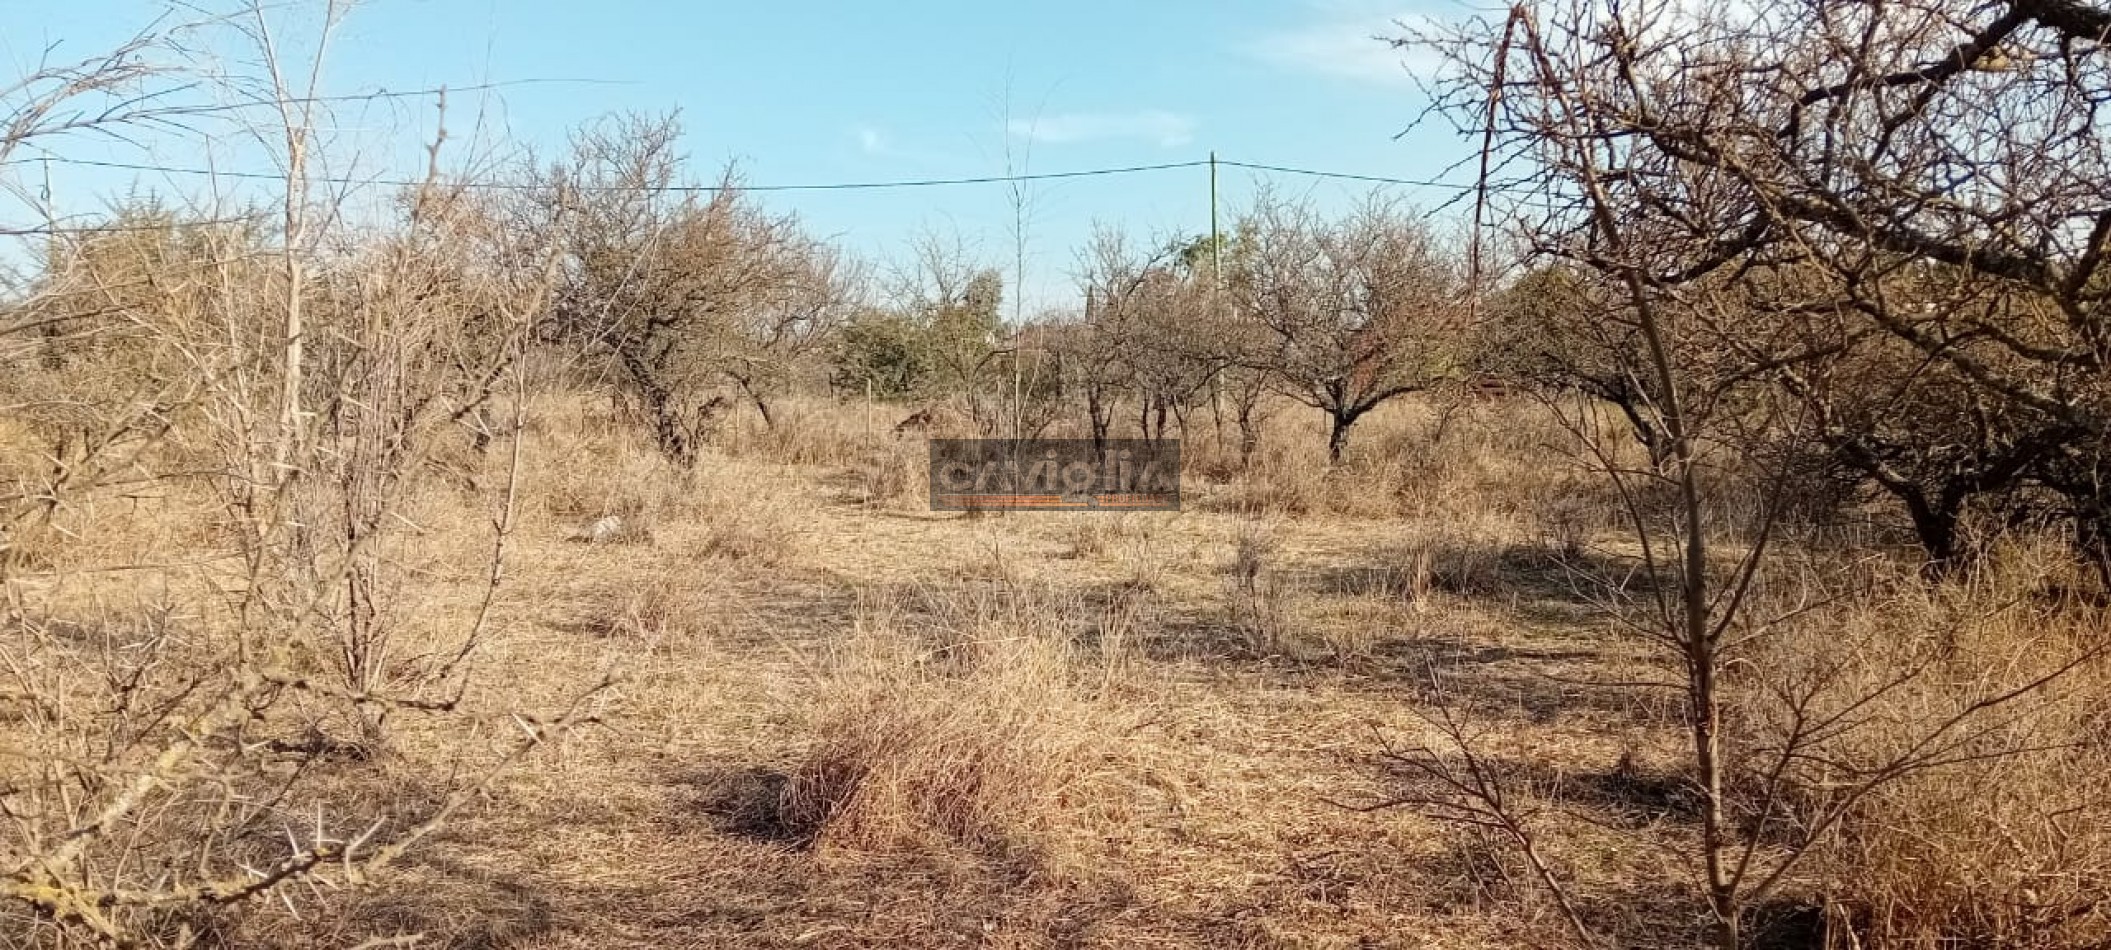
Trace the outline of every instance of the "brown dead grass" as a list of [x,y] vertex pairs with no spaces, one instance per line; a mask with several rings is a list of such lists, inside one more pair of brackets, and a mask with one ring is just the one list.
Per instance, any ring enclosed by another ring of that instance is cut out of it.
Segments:
[[1120,748],[1128,714],[1114,702],[1116,655],[1085,659],[1081,643],[1119,642],[1122,631],[1072,629],[1094,620],[1073,594],[1007,590],[996,593],[942,594],[955,600],[929,606],[922,633],[907,628],[896,605],[868,605],[824,675],[815,681],[807,732],[814,737],[787,782],[779,808],[784,823],[822,848],[868,853],[926,850],[935,844],[1046,862],[1076,839],[1104,839],[1127,810],[1119,772],[1109,766],[1129,758]]
[[[1824,867],[1813,879],[1817,897],[1876,946],[2086,947],[2111,931],[2111,837],[2103,832],[2111,815],[2111,756],[2105,700],[2111,696],[2111,663],[2100,658],[2044,690],[1940,735],[1950,764],[1881,788],[1858,804],[1842,831],[1817,850]],[[1838,683],[1815,695],[1814,709],[1829,712],[1861,696],[1878,696],[1854,717],[1866,723],[1820,751],[1833,762],[1866,768],[1895,758],[1970,707],[2051,672],[2100,642],[2111,621],[2103,607],[2071,600],[2079,569],[2054,544],[2007,544],[1971,573],[1939,587],[1899,582],[1806,621],[1758,660],[1760,666],[1795,670],[1801,663],[1833,671]],[[1929,672],[1903,689],[1878,689],[1904,669],[1923,667]]]
[[[599,730],[566,739],[549,766],[513,775],[390,879],[362,891],[308,894],[199,923],[220,946],[350,945],[377,934],[427,934],[425,945],[512,947],[1493,947],[1558,945],[1563,925],[1501,843],[1400,810],[1356,811],[1399,790],[1375,750],[1418,735],[1440,670],[1444,697],[1468,713],[1542,818],[1545,850],[1600,930],[1639,946],[1690,945],[1696,933],[1690,871],[1675,857],[1693,836],[1678,804],[1678,709],[1660,693],[1599,686],[1656,672],[1590,596],[1588,558],[1616,558],[1621,542],[1572,470],[1549,459],[1550,426],[1528,406],[1474,406],[1443,424],[1434,408],[1407,404],[1364,421],[1342,472],[1321,471],[1317,419],[1278,412],[1257,470],[1196,492],[1180,514],[953,516],[922,511],[921,442],[866,434],[861,407],[789,401],[769,431],[744,421],[690,472],[669,467],[592,396],[539,397],[513,572],[464,704],[492,728],[475,734],[404,719],[385,762],[333,764],[332,789],[349,799],[414,803],[440,777],[489,755],[505,709],[546,707],[606,669],[621,673]],[[1869,800],[1853,834],[1828,843],[1796,896],[1833,904],[1864,928],[1865,946],[1933,946],[1945,938],[2018,946],[2084,945],[2100,923],[2107,848],[2102,789],[2105,678],[2090,679],[2035,725],[2062,748],[1931,776]],[[1825,615],[1783,646],[1800,654],[1857,642],[1879,659],[1940,629],[1960,629],[1954,673],[2043,661],[2019,646],[2099,629],[2104,618],[2039,596],[2056,582],[2000,577],[1914,601],[1892,598]],[[410,630],[440,630],[473,609],[490,500],[470,488],[433,488],[412,505]],[[80,544],[178,553],[192,526],[182,497],[64,522]],[[82,614],[146,583],[132,576],[20,595],[48,612]],[[589,546],[565,540],[583,522],[612,513],[650,525],[651,543]],[[210,583],[195,572],[159,581],[179,608]],[[13,943],[46,941],[32,923],[7,921],[0,930]],[[2004,602],[2035,605],[1972,625],[1953,622]]]

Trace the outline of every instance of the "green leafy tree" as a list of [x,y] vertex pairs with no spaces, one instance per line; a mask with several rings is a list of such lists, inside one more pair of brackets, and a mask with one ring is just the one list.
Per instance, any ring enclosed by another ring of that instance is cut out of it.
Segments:
[[853,316],[838,335],[832,354],[833,380],[838,387],[869,391],[876,397],[886,399],[907,399],[926,388],[934,372],[927,333],[910,318],[892,310],[868,309]]

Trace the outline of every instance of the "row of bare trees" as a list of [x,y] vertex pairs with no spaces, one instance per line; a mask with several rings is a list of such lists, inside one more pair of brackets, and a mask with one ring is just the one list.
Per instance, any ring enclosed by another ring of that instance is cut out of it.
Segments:
[[1226,412],[1236,420],[1242,459],[1257,446],[1264,396],[1284,396],[1324,413],[1329,460],[1339,463],[1354,424],[1386,401],[1462,379],[1469,370],[1469,278],[1459,254],[1399,203],[1374,199],[1330,219],[1308,204],[1263,195],[1219,246],[1206,239],[1141,248],[1119,232],[1100,233],[1083,257],[1084,314],[1059,330],[1054,348],[1072,369],[1066,373],[1094,438],[1107,437],[1118,405],[1136,412],[1136,431],[1151,437],[1167,436],[1169,416],[1177,433],[1187,434],[1190,414],[1207,404],[1220,426]]
[[[1530,271],[1476,289],[1462,252],[1404,206],[1377,198],[1330,218],[1304,203],[1263,195],[1222,240],[1144,242],[1104,232],[1079,254],[1080,310],[1021,325],[1003,320],[1004,280],[956,241],[921,240],[892,280],[867,281],[858,265],[787,217],[767,212],[728,175],[706,186],[684,180],[673,120],[618,116],[579,132],[571,155],[498,203],[509,221],[560,249],[560,293],[542,333],[579,367],[630,399],[671,457],[691,459],[719,415],[743,401],[769,421],[773,398],[828,374],[854,394],[955,404],[985,432],[1037,432],[1064,425],[1090,436],[1187,434],[1203,410],[1217,431],[1235,425],[1241,458],[1253,453],[1270,397],[1287,397],[1324,415],[1330,460],[1339,461],[1355,423],[1386,400],[1480,375],[1586,395],[1619,409],[1655,463],[1672,449],[1657,408],[1664,395],[1645,364],[1651,349],[1622,287],[1582,252],[1544,253]],[[1969,237],[1915,256],[1880,240],[1846,241],[1839,221],[1789,213],[1777,192],[1807,190],[1829,172],[1797,168],[1786,145],[1763,150],[1779,168],[1763,175],[1740,158],[1699,177],[1676,142],[1619,175],[1609,187],[1648,212],[1654,280],[1693,290],[1675,303],[1691,316],[1661,340],[1693,382],[1689,411],[1778,436],[1759,416],[1793,402],[1816,436],[1785,439],[1774,450],[1794,457],[1805,503],[1820,509],[1875,492],[1901,513],[1933,566],[1954,566],[2001,529],[2053,522],[2069,525],[2078,547],[2111,566],[2100,478],[2099,371],[2092,362],[2101,281],[2083,244],[2099,219],[2081,212],[2038,223],[2037,254],[2074,243],[2076,272],[2025,280],[1957,257]],[[1812,121],[1850,91],[1781,92],[1771,128],[1819,135]],[[1985,195],[1975,220],[2002,220],[2056,202],[2052,174],[2020,176],[2030,195]],[[1711,137],[1738,137],[1766,122],[1699,104],[1679,113]],[[1743,79],[1696,68],[1677,75],[1679,95],[1723,97]],[[1963,226],[1947,211],[1943,226],[1914,224],[1908,243]],[[1956,69],[1979,85],[2015,75],[2006,60],[2002,71]],[[1880,112],[1903,86],[1879,83],[1868,91]],[[1836,155],[1838,129],[1799,149]],[[1615,111],[1630,123],[1668,122],[1635,106]],[[1898,197],[1885,215],[1935,214]],[[1939,143],[1924,145],[1925,163],[1954,161]],[[2023,154],[1995,158],[2005,181]],[[1475,308],[1476,291],[1493,289],[1488,308]],[[1514,194],[1529,182],[1490,181]],[[1859,197],[1864,184],[1829,185]]]
[[1140,241],[1116,229],[1102,229],[1078,255],[1079,306],[1021,325],[1001,319],[1003,282],[996,269],[976,266],[960,243],[925,238],[877,305],[860,307],[841,327],[833,352],[836,382],[891,398],[955,402],[984,432],[1036,434],[1057,426],[1103,441],[1120,430],[1151,438],[1192,435],[1197,413],[1208,410],[1214,428],[1235,421],[1243,457],[1254,451],[1269,396],[1286,397],[1325,413],[1330,460],[1339,462],[1354,424],[1386,401],[1461,379],[1469,370],[1469,279],[1457,250],[1398,202],[1374,199],[1332,218],[1308,204],[1264,195],[1218,245],[1207,238]]

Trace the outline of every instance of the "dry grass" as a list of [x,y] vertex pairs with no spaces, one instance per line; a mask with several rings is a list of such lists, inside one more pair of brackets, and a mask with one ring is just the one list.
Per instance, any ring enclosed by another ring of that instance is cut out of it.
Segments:
[[[1691,846],[1692,825],[1679,804],[1679,710],[1661,694],[1596,685],[1654,676],[1644,651],[1606,619],[1595,583],[1623,546],[1591,486],[1545,452],[1551,427],[1528,406],[1477,406],[1450,419],[1434,447],[1438,409],[1407,404],[1364,421],[1341,472],[1306,464],[1322,433],[1311,417],[1279,411],[1257,469],[1196,494],[1182,514],[945,516],[922,512],[921,442],[864,436],[861,406],[788,401],[768,431],[747,420],[688,471],[667,464],[592,395],[546,394],[534,402],[515,568],[462,704],[471,717],[548,704],[605,668],[621,672],[603,731],[565,742],[553,767],[509,777],[395,876],[366,889],[314,894],[192,923],[226,946],[350,945],[377,934],[426,932],[437,945],[537,948],[623,946],[1361,947],[1558,945],[1559,917],[1499,842],[1401,810],[1351,811],[1399,789],[1374,752],[1423,729],[1416,712],[1455,702],[1545,819],[1544,847],[1599,930],[1638,945],[1686,946],[1696,939],[1690,876],[1666,855]],[[2042,751],[1933,772],[1870,797],[1803,869],[1791,896],[1856,924],[1863,946],[2086,946],[2102,929],[2107,860],[2101,712],[2111,677],[2094,670],[2028,717]],[[2022,675],[2105,623],[2093,608],[2066,600],[2046,552],[2016,551],[1997,572],[1931,590],[1864,555],[1809,566],[1808,576],[1865,584],[1863,593],[1812,614],[1753,661],[1792,671],[1844,656],[1863,682],[1903,655],[1940,658],[1935,684],[1884,707],[1885,722],[1922,723],[2000,677]],[[475,561],[486,544],[494,457],[469,457],[412,494],[403,515],[419,527],[388,554],[404,566],[405,650],[434,645],[476,602]],[[410,717],[395,724],[386,760],[332,760],[323,800],[413,805],[459,763],[489,759],[489,738]],[[186,619],[205,578],[191,575],[154,596],[134,577],[23,595],[64,619],[110,617],[26,672],[93,671],[156,616]],[[135,543],[178,552],[204,503],[183,497],[78,512],[50,558],[101,557]],[[585,522],[615,514],[649,529],[647,543],[590,546],[565,540]],[[1835,751],[1874,756],[1905,732],[1872,727]],[[7,944],[51,944],[50,931],[17,919],[0,925]],[[1797,587],[1783,581],[1768,603],[1794,604]]]
[[1069,546],[1068,556],[1081,559],[1094,559],[1112,555],[1127,544],[1136,540],[1144,533],[1140,526],[1140,520],[1125,511],[1085,518],[1071,519],[1061,525],[1059,532]]
[[1108,766],[1127,758],[1119,749],[1127,715],[1113,702],[1113,685],[1102,671],[1118,657],[1085,658],[1070,621],[1082,619],[1082,606],[1047,591],[982,594],[998,602],[933,604],[920,632],[903,621],[895,605],[870,606],[812,690],[811,739],[782,795],[781,819],[824,849],[881,852],[960,846],[975,852],[1046,859],[1076,841],[1104,838],[1127,810],[1118,773]]
[[545,400],[532,411],[534,422],[527,441],[528,467],[538,475],[526,483],[525,510],[540,517],[549,530],[574,529],[612,515],[633,524],[640,536],[649,538],[653,527],[664,517],[681,518],[695,497],[691,477],[653,450],[649,442],[620,424],[613,409],[595,399]]
[[[2111,693],[2111,662],[2099,658],[2053,685],[1939,734],[1946,764],[1880,788],[1857,804],[1841,832],[1821,845],[1812,887],[1872,945],[1916,948],[1958,945],[2017,947],[2085,946],[2111,931],[2111,823],[2111,802],[2101,780],[2111,769],[2105,700]],[[2055,544],[2009,544],[1968,575],[1932,587],[1901,578],[1794,628],[1755,660],[1761,668],[1831,673],[1827,688],[1813,694],[1813,709],[1833,713],[1849,703],[1864,703],[1845,722],[1858,724],[1819,751],[1838,767],[1870,768],[1906,753],[1975,705],[2058,669],[2098,643],[2110,619],[2101,607],[2068,599],[2077,569]],[[1798,773],[1803,793],[1824,800],[1826,775]],[[1924,671],[1914,681],[1893,687],[1904,669]]]

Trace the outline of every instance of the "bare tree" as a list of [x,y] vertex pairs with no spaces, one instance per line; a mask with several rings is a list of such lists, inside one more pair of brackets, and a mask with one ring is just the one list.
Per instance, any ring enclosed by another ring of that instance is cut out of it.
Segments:
[[[1786,473],[1768,442],[1816,439],[1823,415],[1780,378],[1837,356],[1854,337],[1807,318],[1851,314],[1957,369],[1963,378],[2090,432],[2097,422],[2094,387],[2037,370],[2092,366],[2096,259],[2111,225],[2089,198],[2102,186],[2088,89],[2101,87],[2089,25],[2107,21],[2081,3],[1990,3],[1972,28],[1933,6],[1811,3],[1739,11],[1578,0],[1516,7],[1501,21],[1475,21],[1435,38],[1457,80],[1438,108],[1488,144],[1489,187],[1538,255],[1580,263],[1613,287],[1641,346],[1650,420],[1666,444],[1659,467],[1625,467],[1601,440],[1583,439],[1622,500],[1640,555],[1641,593],[1608,592],[1622,622],[1661,646],[1675,673],[1660,685],[1684,697],[1688,776],[1699,803],[1698,889],[1709,910],[1711,943],[1727,950],[1742,946],[1747,912],[1785,887],[1820,842],[1881,787],[1944,766],[2024,753],[2005,726],[2049,686],[2104,654],[2101,642],[1975,685],[1942,712],[1904,723],[1874,712],[1901,693],[1930,687],[1931,657],[1861,657],[1813,670],[1766,646],[1782,641],[1808,609],[1754,606],[1781,578],[1770,571]],[[2019,306],[1995,310],[1902,306],[1891,295],[1920,262],[1942,263]],[[2056,83],[2022,83],[1988,57],[2034,30],[2044,44],[2030,54],[2063,77]],[[1712,490],[1733,471],[1754,472],[1761,502],[1738,507]],[[1873,755],[1845,752],[1843,738],[1882,727],[1902,734]],[[1890,660],[1880,676],[1847,676],[1845,666]],[[1469,783],[1452,787],[1481,807],[1501,807]]]
[[1617,408],[1655,464],[1661,464],[1667,446],[1651,415],[1653,378],[1646,370],[1639,327],[1622,313],[1615,293],[1587,269],[1555,264],[1530,270],[1505,287],[1493,302],[1476,349],[1479,370],[1499,378],[1525,381],[1551,391],[1574,390]]
[[274,467],[280,478],[290,477],[300,469],[293,458],[303,450],[306,413],[301,405],[306,329],[304,314],[304,261],[310,253],[309,163],[316,144],[318,93],[330,41],[350,8],[343,0],[327,0],[322,9],[322,23],[303,78],[289,72],[302,67],[285,55],[264,2],[251,0],[238,23],[261,58],[264,87],[257,92],[257,100],[276,109],[276,122],[265,127],[276,133],[276,152],[285,174],[280,255],[284,296],[280,340],[279,452]]
[[[67,229],[42,195],[9,171],[0,175],[0,187],[42,220],[5,228],[7,237],[43,236],[47,243],[31,251],[45,266],[24,286],[9,286],[14,298],[0,319],[0,413],[29,421],[32,433],[49,436],[50,470],[0,483],[0,584],[8,580],[10,569],[38,559],[32,537],[42,532],[70,492],[94,490],[122,478],[131,460],[167,432],[166,407],[178,397],[158,398],[152,387],[167,380],[129,380],[139,396],[120,405],[92,403],[38,388],[65,379],[32,371],[61,369],[62,352],[100,346],[124,312],[111,295],[137,292],[137,274],[105,281],[65,268],[90,246],[108,249],[135,226],[152,235],[160,222],[159,209],[142,209],[154,222],[125,222],[120,229]],[[195,105],[178,101],[171,75],[180,65],[169,40],[181,27],[141,31],[105,53],[70,62],[53,60],[50,50],[18,78],[0,86],[0,167],[18,169],[17,156],[23,148],[49,148],[72,137],[99,136],[121,141],[144,130],[179,129]]]
[[553,223],[549,239],[564,250],[564,280],[548,327],[552,336],[620,384],[620,392],[640,405],[663,453],[686,464],[694,460],[708,429],[729,404],[727,387],[746,397],[769,422],[769,400],[795,361],[819,355],[824,339],[852,312],[857,275],[837,252],[805,234],[794,218],[768,214],[742,192],[730,171],[709,189],[685,183],[677,147],[681,127],[673,117],[613,116],[576,133],[570,163],[547,174],[538,193],[542,219]]
[[818,241],[794,240],[782,247],[772,280],[757,289],[733,323],[733,331],[721,352],[711,357],[751,401],[767,425],[774,425],[768,401],[788,386],[799,367],[818,357],[834,333],[838,332],[861,305],[862,277],[858,267],[838,249]]
[[[297,224],[274,236],[247,224],[142,205],[105,226],[66,230],[45,252],[34,298],[0,324],[0,417],[55,450],[46,473],[22,465],[28,445],[0,444],[0,525],[52,524],[36,550],[0,552],[0,650],[12,716],[4,764],[8,834],[0,853],[0,894],[10,915],[30,915],[66,941],[121,946],[194,943],[184,915],[272,894],[291,907],[293,883],[359,885],[439,828],[526,752],[595,714],[588,698],[550,717],[527,720],[526,738],[494,749],[497,766],[447,780],[434,801],[385,821],[315,783],[315,762],[368,751],[323,734],[350,714],[384,709],[459,716],[467,656],[481,639],[503,578],[525,424],[520,374],[498,372],[513,383],[508,474],[496,508],[483,600],[453,646],[431,660],[382,664],[375,627],[342,624],[348,601],[387,593],[355,579],[386,552],[404,483],[419,470],[447,406],[487,387],[448,368],[508,361],[541,298],[533,287],[484,286],[489,308],[424,308],[400,290],[445,282],[399,268],[438,262],[442,213],[420,211],[403,247],[317,271],[312,255],[326,232]],[[73,545],[70,536],[120,494],[197,515],[186,558],[167,561]],[[88,575],[137,578],[133,602],[75,603],[59,595]],[[345,349],[287,346],[326,317]],[[342,425],[343,441],[302,437],[312,412]],[[319,366],[347,369],[327,383],[352,385],[316,399]],[[59,88],[103,92],[118,86],[75,74]],[[463,332],[476,312],[495,314],[500,333]],[[115,76],[137,78],[131,51],[111,59]],[[357,669],[420,670],[413,678],[355,676]],[[32,122],[18,129],[85,128],[80,121]],[[352,480],[325,477],[340,459],[360,473]],[[289,197],[290,215],[312,223],[306,203]],[[42,103],[27,112],[60,116],[64,103]],[[353,526],[333,538],[321,524]]]
[[[1587,110],[1602,135],[1630,140],[1612,174],[1661,177],[1617,184],[1658,205],[1647,212],[1648,240],[1672,240],[1695,250],[1680,267],[1651,276],[1664,284],[1687,282],[1739,261],[1790,259],[1825,282],[1825,305],[1895,339],[1943,369],[1918,381],[1919,391],[1947,405],[1982,407],[2003,421],[1962,465],[1972,474],[1949,485],[1924,485],[1890,460],[1941,454],[1935,443],[1842,432],[1843,459],[1907,501],[1926,494],[1930,511],[1947,507],[1941,497],[2035,488],[2056,498],[2082,549],[2105,564],[2100,455],[2106,429],[2106,242],[2111,239],[2111,197],[2098,95],[2111,68],[2101,44],[2111,11],[2071,0],[2005,0],[1964,11],[1939,3],[1777,5],[1748,15],[1699,17],[1651,5],[1627,8],[1577,45],[1618,52]],[[1705,188],[1680,192],[1664,183],[1699,179],[1705,172]]]
[[1228,283],[1239,315],[1261,331],[1266,361],[1259,365],[1275,375],[1289,395],[1327,414],[1329,459],[1339,462],[1351,427],[1369,411],[1391,399],[1428,388],[1459,372],[1458,336],[1465,319],[1464,277],[1431,233],[1396,204],[1374,198],[1337,223],[1324,222],[1312,208],[1265,196],[1241,223],[1241,240],[1250,245]]
[[[487,216],[462,183],[440,177],[436,163],[433,176],[404,195],[401,229],[390,235],[364,234],[321,271],[311,317],[325,335],[310,355],[318,453],[307,465],[330,489],[334,505],[311,520],[331,528],[329,539],[315,543],[344,559],[342,599],[331,601],[331,621],[340,627],[338,654],[346,687],[361,695],[415,694],[456,688],[456,668],[478,645],[485,631],[480,618],[456,645],[407,661],[395,654],[393,629],[403,618],[387,609],[407,572],[385,550],[401,529],[393,508],[412,481],[425,475],[436,449],[457,433],[454,425],[499,399],[510,403],[515,431],[504,433],[516,453],[523,412],[519,363],[559,283],[560,250]],[[509,469],[494,524],[496,557],[501,556],[513,526],[512,497],[520,473]],[[362,742],[378,750],[388,706],[361,707]],[[468,435],[479,448],[498,436],[482,419]]]
[[1159,241],[1154,249],[1139,246],[1118,231],[1104,228],[1097,232],[1079,264],[1086,304],[1083,327],[1071,339],[1079,348],[1072,366],[1095,440],[1104,440],[1112,428],[1120,401],[1126,396],[1135,412],[1139,438],[1166,438],[1169,421],[1186,437],[1188,413],[1232,358],[1226,326],[1213,318],[1206,304],[1207,289],[1181,254],[1181,241]]

